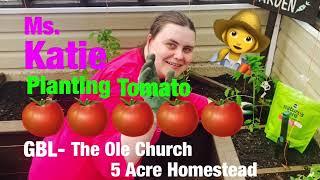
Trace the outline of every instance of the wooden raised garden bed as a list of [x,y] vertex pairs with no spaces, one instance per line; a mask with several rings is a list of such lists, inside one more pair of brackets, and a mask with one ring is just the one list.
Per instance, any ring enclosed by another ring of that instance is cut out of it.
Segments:
[[[243,165],[248,166],[255,162],[258,164],[258,177],[246,179],[287,179],[298,174],[308,174],[304,167],[313,164],[320,164],[320,149],[316,142],[312,141],[303,155],[294,150],[289,149],[287,157],[288,165],[292,168],[286,169],[281,165],[282,161],[281,157],[275,157],[275,150],[276,144],[267,139],[263,130],[264,125],[267,119],[269,109],[264,107],[261,112],[261,129],[251,133],[245,127],[233,137],[224,138],[214,137],[208,134],[203,128],[201,124],[192,135],[179,139],[162,134],[157,144],[180,144],[183,142],[187,142],[192,145],[194,154],[191,158],[175,157],[148,157],[144,158],[142,164],[147,165],[157,164],[163,166],[164,172],[167,162],[177,161],[181,164],[188,165],[216,165],[224,163],[231,165]],[[0,85],[0,157],[0,179],[26,179],[31,160],[30,158],[25,158],[23,154],[23,143],[27,140],[41,140],[41,138],[37,138],[26,132],[21,123],[21,113],[24,106],[30,102],[29,98],[26,94],[26,83],[21,81],[8,81]],[[236,87],[245,94],[250,94],[253,90],[242,81],[236,82],[230,76],[231,72],[222,68],[222,70],[212,65],[207,66],[195,66],[194,71],[190,76],[190,83],[194,92],[216,99],[225,98],[224,92],[227,87]],[[75,95],[57,95],[53,98],[57,99],[66,112],[74,100]],[[37,99],[45,98],[45,95],[40,95],[37,91],[31,96]],[[225,177],[224,179],[245,179],[240,177],[236,178]],[[267,96],[272,99],[273,94],[269,93]],[[209,77],[202,76],[207,75],[209,71]],[[216,75],[211,73],[216,71]],[[162,177],[166,177],[165,172]],[[215,71],[211,70],[215,67]]]
[[[0,166],[0,179],[27,179],[28,172],[32,158],[26,158],[23,154],[23,145],[26,140],[41,140],[41,138],[36,137],[27,132],[22,125],[21,118],[21,114],[23,109],[30,101],[29,97],[26,93],[26,82],[20,81],[8,81],[1,84],[0,91],[0,160],[1,158]],[[173,138],[163,133],[161,135],[158,144],[165,144],[169,145],[182,144],[183,141],[193,146],[193,157],[145,157],[142,162],[143,165],[159,165],[163,167],[163,171],[166,172],[167,162],[178,162],[179,164],[190,165],[215,165],[219,164],[217,154],[214,146],[213,137],[204,130],[201,123],[192,135],[182,138]],[[66,113],[69,107],[76,101],[73,99],[79,95],[55,95],[54,97],[63,108],[65,113]],[[32,97],[38,100],[47,96],[45,95],[40,95],[38,88],[34,93],[31,97]],[[166,177],[165,173],[161,176]]]
[[[290,176],[295,177],[299,174],[304,175],[309,174],[309,169],[306,168],[314,164],[320,164],[320,149],[318,144],[315,139],[313,139],[303,154],[301,154],[297,151],[293,149],[288,149],[286,156],[286,160],[284,159],[283,152],[277,153],[277,144],[265,137],[264,128],[268,117],[269,107],[264,107],[260,113],[261,117],[260,129],[250,132],[245,125],[238,133],[230,138],[224,138],[216,137],[214,138],[217,151],[219,156],[220,164],[224,162],[229,164],[250,166],[253,162],[257,162],[258,168],[257,172],[258,176],[253,178],[246,177],[245,179],[290,179]],[[252,94],[252,88],[241,79],[236,82],[232,77],[229,71],[224,74],[220,74],[217,76],[212,77],[212,74],[209,74],[210,77],[199,76],[200,71],[195,75],[191,76],[191,84],[194,84],[193,89],[194,92],[210,97],[217,100],[218,99],[225,98],[224,91],[226,87],[236,87],[243,94],[249,95]],[[266,96],[267,98],[272,99],[274,91],[274,87],[272,87],[270,92]],[[281,165],[287,163],[288,167]],[[206,73],[202,73],[202,75],[207,75]],[[245,85],[247,89],[243,89]]]

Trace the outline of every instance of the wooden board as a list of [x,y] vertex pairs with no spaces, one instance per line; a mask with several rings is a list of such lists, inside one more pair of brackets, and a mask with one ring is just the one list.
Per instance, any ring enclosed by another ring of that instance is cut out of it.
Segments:
[[[90,48],[98,46],[95,40],[89,40],[90,31],[63,31],[60,35],[56,36],[30,36],[26,37],[23,33],[0,33],[0,42],[6,45],[0,46],[0,51],[25,51],[25,40],[32,41],[35,43],[41,40],[46,40],[45,46],[41,49],[46,50],[52,47],[58,46],[59,47],[66,47],[69,41],[74,41],[78,43],[78,41],[87,41],[87,48]],[[119,39],[120,44],[122,48],[132,48],[142,44],[146,41],[146,37],[149,31],[146,30],[113,30],[113,36]],[[211,46],[224,45],[224,43],[217,39],[213,32],[212,28],[197,28],[196,46]],[[263,31],[265,28],[263,26]]]
[[[280,79],[281,81],[281,77],[286,76],[292,86],[300,90],[304,90],[307,95],[314,98],[319,99],[320,93],[320,77],[319,73],[320,69],[320,42],[305,30],[298,24],[293,20],[287,17],[284,17],[281,26],[281,30],[279,35],[277,44],[277,48],[274,61],[275,61],[274,67],[281,73]],[[305,86],[304,82],[307,78],[309,80]]]
[[280,50],[277,50],[275,56],[276,60],[275,58],[274,70],[278,76],[279,80],[283,81],[287,83],[294,88],[304,92],[308,97],[314,98],[320,100],[320,94],[317,88],[313,87],[319,83],[314,84],[314,80],[306,83],[303,81],[303,77],[301,77],[301,74],[297,73],[297,71],[295,67],[291,64]]
[[290,61],[291,64],[296,68],[297,72],[298,73],[305,74],[308,72],[310,63],[311,61],[310,57],[300,48],[299,47],[291,38],[284,33],[282,33],[284,32],[280,33],[278,37],[278,41],[277,50],[281,51],[282,53],[286,55],[286,57],[282,59],[276,59],[274,60],[281,61]]
[[[2,44],[0,47],[0,69],[10,68],[11,69],[24,68],[25,48],[25,40],[37,41],[45,38],[46,43],[42,50],[46,50],[52,47],[57,46],[62,48],[67,46],[67,42],[70,41],[88,40],[87,46],[88,49],[99,45],[94,41],[89,41],[88,39],[90,32],[99,30],[103,28],[109,28],[113,29],[113,35],[118,38],[122,49],[126,50],[143,44],[147,35],[149,26],[153,20],[161,12],[145,12],[125,13],[82,13],[60,14],[37,14],[32,16],[42,16],[44,20],[52,20],[60,31],[60,36],[24,36],[24,16],[20,15],[0,15],[0,21],[2,24],[0,27],[0,40]],[[197,11],[183,12],[187,15],[194,21],[197,32],[196,46],[193,58],[193,62],[207,62],[212,57],[214,53],[223,48],[225,44],[218,40],[214,34],[212,27],[213,22],[217,19],[227,19],[240,10],[207,10],[205,11]],[[258,15],[261,19],[262,27],[262,31],[265,32],[265,26],[267,21],[268,11],[261,9],[255,9]]]
[[318,32],[317,42],[315,37],[310,34],[293,20],[291,18],[285,17],[284,17],[281,23],[281,29],[280,34],[283,33],[290,37],[290,38],[296,45],[308,55],[315,60],[315,61],[320,67],[320,32]]
[[[21,51],[17,52],[0,52],[0,72],[2,68],[3,69],[15,69],[19,68],[24,69],[25,67],[25,52]],[[193,59],[193,63],[204,62],[208,62],[211,57],[217,52],[217,50],[221,49],[226,46],[199,46],[201,47],[196,47],[194,50]],[[48,56],[46,55],[46,51],[42,51],[40,54],[42,55],[44,62]],[[121,49],[120,52],[121,53],[126,51],[130,49]],[[65,53],[64,58],[66,62],[67,57],[67,56]],[[77,55],[76,58],[78,57]],[[66,63],[64,64],[67,65]]]
[[[148,29],[150,25],[156,16],[162,12],[146,12],[126,13],[122,12],[120,13],[87,13],[57,14],[44,14],[32,15],[35,16],[42,16],[44,20],[51,20],[55,23],[57,28],[61,30],[96,30],[101,29],[107,27],[113,29]],[[197,11],[183,12],[187,15],[194,21],[196,27],[212,27],[213,22],[217,19],[228,19],[234,14],[240,10],[212,10],[210,11]],[[1,25],[0,28],[0,32],[24,32],[24,16],[20,15],[1,15],[0,18]],[[268,11],[261,9],[256,9],[257,14],[261,17],[261,24],[266,26]],[[28,17],[28,14],[24,15]]]

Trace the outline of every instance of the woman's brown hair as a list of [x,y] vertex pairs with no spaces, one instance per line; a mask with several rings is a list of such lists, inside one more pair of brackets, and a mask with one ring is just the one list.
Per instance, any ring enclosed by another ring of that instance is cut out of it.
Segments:
[[162,14],[157,17],[156,18],[151,26],[149,33],[154,37],[160,32],[165,25],[170,23],[182,26],[190,27],[189,28],[196,33],[196,31],[193,23],[187,16],[182,13],[175,11],[169,11]]
[[[170,23],[182,26],[185,26],[189,28],[194,32],[196,33],[196,31],[193,22],[187,16],[182,13],[175,11],[167,11],[156,17],[152,24],[150,28],[149,34],[154,38],[162,29],[165,25]],[[147,43],[145,42],[140,46],[142,50],[142,54],[144,54],[144,47],[145,47]]]

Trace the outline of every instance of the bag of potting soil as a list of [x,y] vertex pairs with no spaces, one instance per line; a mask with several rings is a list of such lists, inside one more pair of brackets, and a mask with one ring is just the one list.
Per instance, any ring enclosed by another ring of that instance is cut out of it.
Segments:
[[289,142],[289,147],[297,150],[302,154],[306,148],[313,137],[316,131],[320,126],[320,102],[315,101],[303,95],[303,93],[280,82],[277,83],[276,89],[270,110],[267,122],[265,129],[266,137],[270,139],[276,143],[280,135],[282,120],[282,113],[286,111],[290,113],[289,122],[287,133],[287,139]]

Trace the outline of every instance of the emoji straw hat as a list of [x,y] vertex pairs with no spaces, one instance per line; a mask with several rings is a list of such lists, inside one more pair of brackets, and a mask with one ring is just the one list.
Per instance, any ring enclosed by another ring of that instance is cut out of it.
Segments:
[[232,16],[230,20],[219,19],[215,21],[213,27],[215,34],[221,41],[225,42],[223,37],[222,36],[223,32],[228,30],[229,28],[234,27],[242,27],[248,31],[252,36],[254,36],[258,43],[258,47],[254,52],[253,50],[254,53],[261,52],[267,48],[270,42],[270,40],[268,37],[261,33],[261,28],[259,19],[257,15],[251,10],[243,10]]

